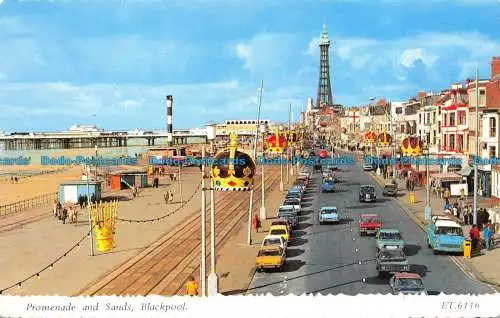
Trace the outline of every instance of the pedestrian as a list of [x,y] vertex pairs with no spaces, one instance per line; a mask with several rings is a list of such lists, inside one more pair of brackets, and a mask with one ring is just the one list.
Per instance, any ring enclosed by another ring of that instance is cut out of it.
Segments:
[[492,223],[493,222],[489,219],[487,224],[486,226],[490,228],[490,240],[489,244],[490,248],[493,248],[494,244],[495,227],[494,226]]
[[472,242],[472,249],[473,253],[477,251],[479,241],[480,237],[480,233],[479,229],[476,224],[473,224],[469,234]]
[[189,276],[188,281],[186,285],[186,293],[187,295],[192,297],[194,296],[198,296],[198,284],[195,280],[193,275]]
[[252,220],[252,225],[254,229],[258,233],[261,226],[261,223],[258,215],[256,214],[254,214],[254,216]]
[[483,231],[483,235],[485,246],[486,249],[489,250],[491,249],[491,229],[488,224],[487,226],[484,227]]
[[168,204],[169,202],[169,196],[170,198],[169,194],[169,191],[166,191],[164,194],[164,198],[165,204]]
[[168,192],[169,193],[169,197],[168,200],[169,198],[169,203],[173,203],[173,193],[170,189]]
[[448,200],[450,198],[451,194],[448,188],[446,188],[444,192],[444,196],[445,200]]

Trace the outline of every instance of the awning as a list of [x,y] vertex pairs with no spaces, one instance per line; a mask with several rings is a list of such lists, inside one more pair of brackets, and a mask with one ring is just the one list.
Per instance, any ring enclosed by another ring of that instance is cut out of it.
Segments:
[[460,181],[464,178],[463,177],[453,172],[445,172],[447,173],[442,173],[431,175],[430,177],[436,180],[438,180],[442,182],[447,182]]
[[471,172],[472,174],[472,168],[470,166],[466,166],[461,169],[462,170],[455,172],[459,175],[466,177],[470,176]]

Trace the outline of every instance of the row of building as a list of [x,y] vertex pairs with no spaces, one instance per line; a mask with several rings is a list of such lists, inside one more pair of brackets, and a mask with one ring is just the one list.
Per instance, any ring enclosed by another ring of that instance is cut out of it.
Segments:
[[[419,136],[429,153],[434,156],[445,157],[455,157],[461,159],[463,163],[472,165],[472,157],[476,155],[476,133],[479,133],[479,155],[483,159],[498,158],[500,146],[500,57],[493,57],[491,63],[491,78],[478,80],[477,90],[475,80],[468,80],[463,83],[456,83],[439,92],[418,92],[416,96],[406,101],[399,102],[389,101],[382,99],[360,107],[346,108],[339,117],[341,130],[340,138],[345,143],[367,146],[363,137],[366,132],[371,131],[379,134],[385,132],[390,133],[395,144],[399,145],[403,139],[409,136]],[[500,165],[478,165],[480,180],[480,195],[500,197]],[[477,103],[479,111],[479,130],[476,126],[476,107]]]

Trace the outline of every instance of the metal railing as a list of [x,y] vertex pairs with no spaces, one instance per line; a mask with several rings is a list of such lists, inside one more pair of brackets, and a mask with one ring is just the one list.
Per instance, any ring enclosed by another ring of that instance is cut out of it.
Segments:
[[0,206],[0,217],[5,217],[5,216],[21,212],[28,209],[48,205],[58,198],[58,192],[51,192],[53,193],[48,193],[31,198],[23,200]]

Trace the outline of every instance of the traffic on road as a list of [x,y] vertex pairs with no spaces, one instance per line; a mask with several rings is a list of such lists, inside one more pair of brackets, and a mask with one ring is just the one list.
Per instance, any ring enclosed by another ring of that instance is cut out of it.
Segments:
[[[463,252],[456,247],[463,246],[463,236],[459,235],[453,224],[453,220],[437,217],[431,221],[429,234],[425,233],[402,208],[396,198],[399,194],[397,186],[389,184],[381,188],[373,179],[368,168],[362,162],[353,166],[307,166],[303,167],[294,185],[288,189],[287,195],[274,220],[256,258],[256,271],[246,294],[258,294],[269,293],[274,295],[314,293],[327,294],[346,294],[350,295],[374,293],[412,294],[467,293],[491,293],[491,289],[467,276],[449,257],[450,253]],[[318,154],[318,149],[310,151],[309,155]]]

